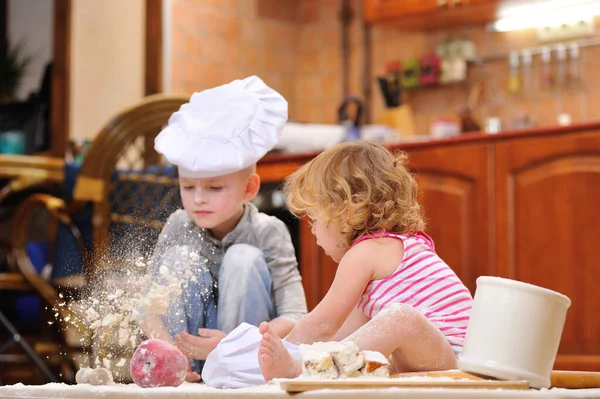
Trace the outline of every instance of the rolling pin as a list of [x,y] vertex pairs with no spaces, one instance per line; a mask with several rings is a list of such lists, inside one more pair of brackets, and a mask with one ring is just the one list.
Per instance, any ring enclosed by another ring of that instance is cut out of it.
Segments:
[[[551,387],[554,388],[578,389],[593,388],[600,388],[600,372],[578,371],[573,371],[553,370],[551,374]],[[395,376],[400,377],[422,376],[435,377],[450,377],[456,379],[463,379],[478,380],[485,379],[481,376],[475,375],[457,370],[449,370],[447,371],[402,373]]]
[[558,388],[578,389],[587,388],[600,388],[600,372],[578,371],[573,371],[553,370],[551,374],[551,387]]

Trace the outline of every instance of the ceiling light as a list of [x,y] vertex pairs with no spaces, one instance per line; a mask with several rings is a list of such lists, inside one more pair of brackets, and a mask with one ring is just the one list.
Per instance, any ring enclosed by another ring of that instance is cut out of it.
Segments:
[[[551,8],[530,7],[519,10],[515,9],[511,10],[510,14],[498,20],[492,24],[492,30],[502,32],[538,27],[557,26],[567,23],[572,23],[581,20],[586,20],[595,15],[600,15],[600,1],[588,2],[573,6],[573,2],[558,1],[551,4],[555,5]],[[566,3],[572,6],[560,6]]]

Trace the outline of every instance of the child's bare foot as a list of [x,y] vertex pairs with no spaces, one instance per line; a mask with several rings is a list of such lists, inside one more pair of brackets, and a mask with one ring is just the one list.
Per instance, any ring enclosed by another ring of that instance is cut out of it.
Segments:
[[275,378],[294,378],[300,375],[301,371],[301,363],[293,358],[286,349],[281,339],[271,328],[267,322],[264,322],[259,325],[259,330],[262,335],[262,338],[259,350],[259,362],[263,376],[267,382]]

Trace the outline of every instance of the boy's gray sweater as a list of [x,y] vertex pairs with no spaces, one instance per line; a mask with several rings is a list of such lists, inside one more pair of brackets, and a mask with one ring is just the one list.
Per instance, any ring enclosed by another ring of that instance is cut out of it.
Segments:
[[306,299],[302,284],[294,249],[289,232],[285,224],[277,218],[260,212],[252,203],[246,202],[244,206],[244,213],[238,225],[220,241],[213,238],[207,229],[197,227],[184,210],[179,210],[171,214],[162,230],[154,252],[154,258],[160,257],[164,250],[172,246],[188,246],[197,250],[201,263],[205,259],[208,267],[212,274],[217,276],[225,252],[231,245],[243,243],[254,246],[263,251],[269,268],[272,280],[272,292],[277,316],[287,318],[294,322],[298,321],[307,311]]

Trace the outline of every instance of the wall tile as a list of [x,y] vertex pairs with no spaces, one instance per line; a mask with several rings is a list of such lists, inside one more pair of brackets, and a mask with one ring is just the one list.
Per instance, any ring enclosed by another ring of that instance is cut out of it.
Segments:
[[[270,85],[278,90],[288,99],[290,116],[308,122],[326,122],[336,123],[337,106],[342,96],[341,56],[340,52],[341,30],[338,19],[339,1],[333,0],[173,0],[172,69],[171,90],[190,93],[254,74],[258,75]],[[361,65],[359,73],[353,72],[354,87],[362,86],[362,62],[356,54],[352,59],[352,64]],[[355,53],[362,50],[362,35],[359,22],[354,21]],[[353,4],[359,5],[360,1],[353,0]]]
[[243,66],[249,69],[254,70],[264,70],[266,66],[266,53],[263,48],[256,46],[251,45],[242,45],[240,48],[240,61]]
[[342,71],[342,53],[340,47],[336,47],[332,48],[328,48],[325,50],[318,52],[318,58],[315,62],[315,68],[324,72],[331,72],[333,71],[341,75]]
[[318,50],[322,46],[321,39],[321,33],[319,30],[319,24],[315,23],[311,23],[309,24],[305,24],[300,26],[299,31],[299,35],[298,39],[299,43],[298,50],[300,51],[313,50]]
[[333,0],[326,1],[321,0],[318,4],[318,19],[322,21],[336,20],[339,19],[341,1]]
[[313,50],[310,51],[303,51],[298,54],[298,67],[297,71],[301,74],[309,74],[316,73],[322,68],[319,62],[320,58],[320,55],[324,53]]
[[322,94],[321,78],[317,75],[299,75],[296,81],[296,91],[295,96],[296,100],[304,102],[311,101],[316,101],[321,98]]
[[341,39],[341,27],[339,22],[334,20],[329,20],[321,23],[321,28],[319,34],[319,46],[322,48],[333,47],[340,48],[342,42]]
[[324,98],[335,99],[338,103],[341,102],[343,96],[342,89],[342,77],[340,73],[336,72],[330,72],[328,73],[322,74],[320,79],[321,95]]
[[318,0],[300,0],[298,7],[298,18],[297,20],[301,25],[316,22],[318,18]]
[[245,19],[241,21],[241,33],[242,41],[246,43],[250,43],[256,45],[264,46],[266,42],[266,30],[262,24],[258,20],[252,19]]

